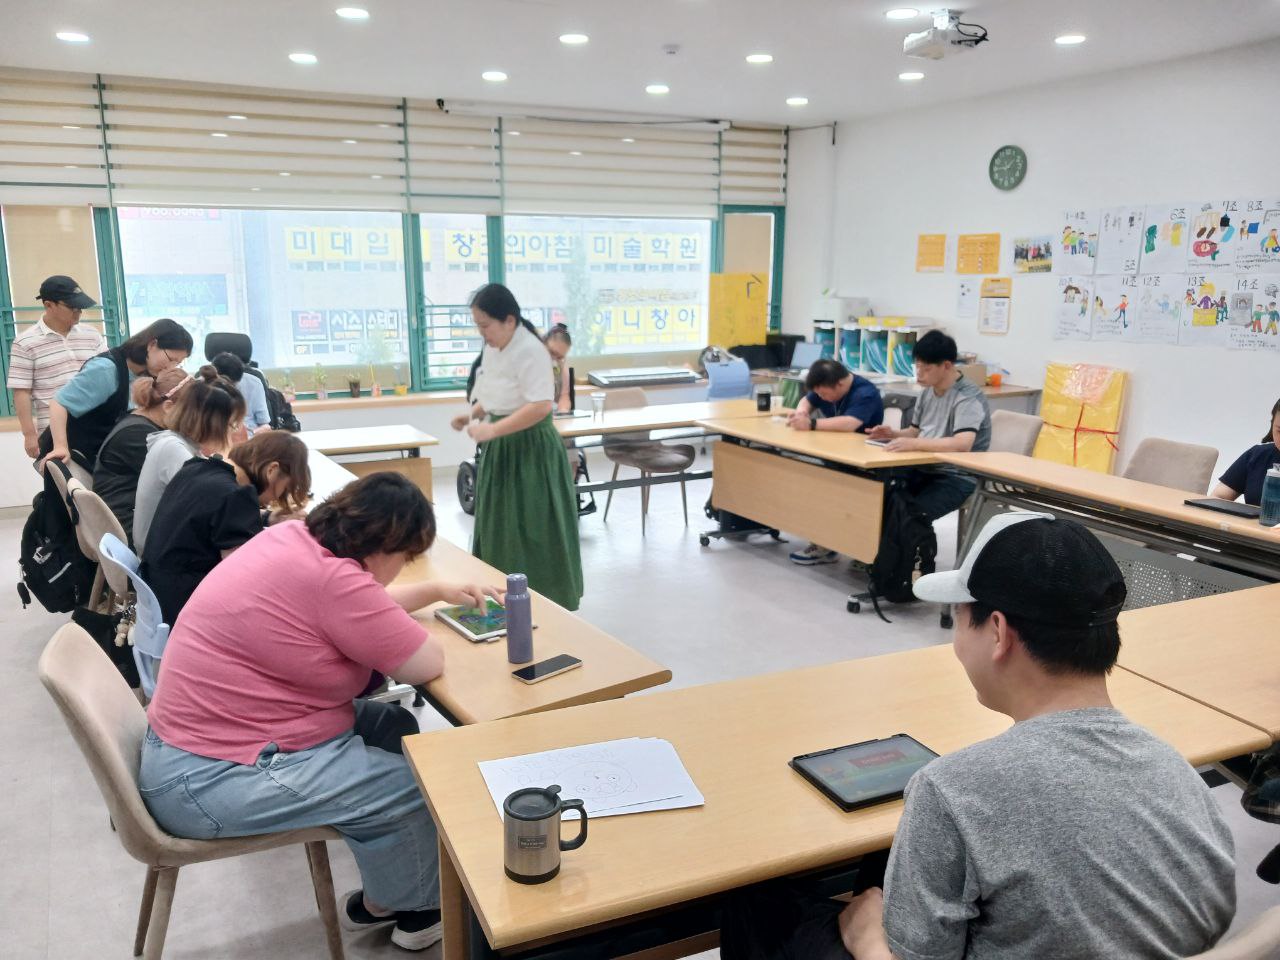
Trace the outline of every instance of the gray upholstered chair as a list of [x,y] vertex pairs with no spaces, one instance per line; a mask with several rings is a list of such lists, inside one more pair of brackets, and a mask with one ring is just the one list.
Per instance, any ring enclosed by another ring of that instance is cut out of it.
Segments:
[[1038,416],[997,409],[991,413],[991,426],[992,430],[989,450],[993,452],[1006,452],[1029,456],[1033,453],[1038,437],[1043,425],[1043,420]]
[[1210,950],[1194,956],[1187,960],[1275,960],[1280,957],[1280,907],[1273,907],[1265,912],[1241,932]]
[[1124,477],[1202,495],[1207,491],[1219,453],[1217,449],[1208,446],[1158,438],[1145,438],[1137,447],[1123,473]]
[[[119,576],[115,570],[104,567],[99,554],[99,546],[105,534],[112,534],[122,542],[127,542],[127,537],[118,520],[104,501],[95,493],[73,478],[66,486],[76,510],[76,535],[82,553],[97,565],[89,606],[109,613],[117,605],[122,606],[126,603],[129,590],[128,580]],[[110,591],[104,597],[104,586]]]
[[159,960],[162,954],[178,872],[181,867],[300,843],[305,845],[317,903],[324,923],[330,960],[343,960],[344,954],[326,845],[327,840],[340,838],[336,830],[325,827],[221,840],[189,840],[170,836],[157,825],[144,804],[138,786],[141,747],[147,724],[145,712],[115,667],[85,631],[71,623],[60,628],[44,649],[39,662],[39,677],[54,700],[94,776],[122,845],[129,854],[148,866],[133,954]]
[[[616,481],[621,465],[638,469],[645,484],[641,487],[642,535],[645,531],[649,498],[649,477],[654,474],[684,473],[697,457],[694,446],[683,444],[669,445],[650,439],[649,431],[637,431],[624,434],[604,435],[603,450],[607,458],[615,464],[611,480]],[[610,390],[606,395],[605,410],[647,406],[647,396],[641,387]],[[685,524],[688,524],[686,483],[682,477],[680,483]],[[614,492],[611,488],[608,493],[603,519],[606,523]]]

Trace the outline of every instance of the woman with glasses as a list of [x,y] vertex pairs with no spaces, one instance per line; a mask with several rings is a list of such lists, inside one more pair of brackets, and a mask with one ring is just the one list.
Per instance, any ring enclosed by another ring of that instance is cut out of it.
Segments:
[[132,388],[133,410],[117,422],[102,444],[93,474],[93,489],[111,510],[132,542],[132,530],[136,495],[139,478],[146,458],[148,437],[165,429],[177,395],[192,379],[179,367],[172,367],[156,377],[142,376],[135,380]]
[[175,395],[175,402],[168,419],[168,429],[147,437],[147,454],[138,480],[132,531],[135,552],[143,554],[154,514],[165,488],[188,460],[198,456],[226,455],[232,446],[232,435],[245,416],[245,402],[236,388],[207,363]]
[[192,350],[193,342],[190,333],[173,319],[158,319],[119,345],[87,361],[77,374],[50,399],[50,423],[39,439],[40,460],[56,459],[68,464],[76,463],[88,474],[92,474],[102,442],[128,408],[130,385],[135,378],[144,374],[155,377],[186,360]]

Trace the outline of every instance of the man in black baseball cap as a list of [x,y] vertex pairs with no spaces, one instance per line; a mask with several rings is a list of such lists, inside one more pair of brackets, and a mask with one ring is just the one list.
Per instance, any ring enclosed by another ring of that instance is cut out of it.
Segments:
[[[796,903],[797,891],[760,897],[732,909],[720,943],[724,960],[803,957],[807,960],[926,960],[930,958],[1095,960],[1101,957],[1181,958],[1208,950],[1228,928],[1235,911],[1234,843],[1216,802],[1191,766],[1170,746],[1131,722],[1110,704],[1106,679],[1119,653],[1118,618],[1127,593],[1121,571],[1098,539],[1079,523],[1045,514],[1004,513],[989,521],[958,570],[921,577],[914,587],[920,599],[957,605],[954,649],[982,704],[1015,721],[1005,733],[933,760],[912,776],[881,887],[872,887],[845,906],[831,900]],[[779,918],[794,918],[780,938]]]
[[86,294],[75,280],[70,277],[62,275],[55,275],[46,279],[41,285],[37,299],[42,302],[50,302],[61,303],[74,310],[81,310],[96,306],[96,301]]

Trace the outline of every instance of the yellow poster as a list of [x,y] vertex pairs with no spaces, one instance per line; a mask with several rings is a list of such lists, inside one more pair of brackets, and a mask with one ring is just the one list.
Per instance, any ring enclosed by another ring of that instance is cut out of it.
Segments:
[[1011,278],[1005,277],[990,277],[981,281],[980,296],[984,298],[993,297],[1011,297]]
[[958,236],[957,274],[983,274],[994,273],[999,269],[1000,233],[962,234]]
[[711,274],[710,282],[709,343],[726,347],[764,344],[766,340],[768,311],[767,278],[757,274],[742,273],[738,274]]
[[945,270],[946,248],[947,234],[919,234],[918,238],[916,268],[917,272],[939,272]]

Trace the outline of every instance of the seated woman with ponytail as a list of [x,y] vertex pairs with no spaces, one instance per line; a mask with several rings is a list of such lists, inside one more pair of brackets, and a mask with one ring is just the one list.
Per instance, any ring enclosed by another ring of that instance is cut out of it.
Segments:
[[147,454],[147,441],[150,436],[165,429],[175,396],[191,379],[180,367],[173,367],[155,377],[145,376],[136,378],[132,387],[133,410],[117,422],[102,444],[93,474],[93,489],[112,511],[131,541],[136,493],[140,474]]
[[176,392],[174,405],[168,419],[168,429],[147,438],[148,451],[138,482],[133,525],[133,537],[136,553],[143,554],[154,513],[166,486],[189,459],[196,456],[226,455],[232,445],[231,437],[245,415],[245,404],[241,395],[229,381],[219,375],[214,367],[206,363],[190,381]]
[[190,354],[193,343],[190,333],[173,319],[158,319],[119,345],[87,361],[77,374],[59,390],[50,401],[50,423],[39,439],[39,453],[43,459],[58,459],[69,465],[76,463],[88,473],[92,473],[101,445],[117,421],[128,410],[130,384],[135,377],[145,374],[155,377],[172,367],[179,366]]

